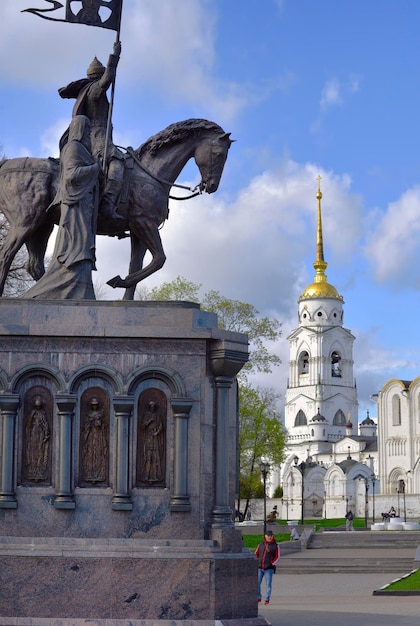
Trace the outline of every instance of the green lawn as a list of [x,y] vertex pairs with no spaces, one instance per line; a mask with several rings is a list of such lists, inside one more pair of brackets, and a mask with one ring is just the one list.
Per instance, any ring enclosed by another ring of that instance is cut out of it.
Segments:
[[[244,546],[250,550],[254,551],[260,542],[263,541],[264,537],[261,533],[261,535],[243,535]],[[275,537],[277,542],[288,541],[290,540],[290,533],[284,534],[279,533],[278,535],[276,532]]]
[[414,572],[403,578],[397,581],[392,583],[385,588],[384,591],[420,591],[420,571],[419,569]]
[[[331,519],[318,518],[314,519],[304,519],[304,525],[310,525],[315,526],[315,529],[318,530],[322,528],[336,528],[341,526],[345,526],[346,518],[337,518]],[[353,527],[364,528],[364,518],[354,518],[353,523]],[[280,526],[288,525],[287,520],[277,520],[276,523]],[[300,526],[300,521],[298,520],[299,524]]]
[[[315,526],[315,530],[319,530],[321,528],[332,528],[345,527],[345,518],[329,519],[318,519],[304,520],[304,525],[308,525]],[[284,526],[287,526],[287,520],[277,520],[276,523],[279,527],[278,532],[274,531],[275,536],[278,543],[290,540],[290,531],[285,532]],[[263,535],[251,535],[243,534],[244,546],[251,550],[255,550],[257,546],[263,539]],[[364,518],[354,518],[353,523],[354,527],[363,528],[364,526]]]

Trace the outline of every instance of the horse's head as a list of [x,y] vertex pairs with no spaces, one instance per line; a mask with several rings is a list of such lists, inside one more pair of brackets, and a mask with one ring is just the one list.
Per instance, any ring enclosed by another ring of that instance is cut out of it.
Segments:
[[218,188],[223,171],[224,165],[226,161],[229,149],[234,140],[230,140],[230,133],[223,133],[216,135],[207,135],[199,145],[195,152],[194,157],[201,174],[200,190],[205,191],[210,194],[215,192]]

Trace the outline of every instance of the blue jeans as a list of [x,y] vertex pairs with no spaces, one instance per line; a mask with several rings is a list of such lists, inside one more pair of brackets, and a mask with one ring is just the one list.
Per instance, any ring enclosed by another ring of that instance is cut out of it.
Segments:
[[260,599],[262,598],[261,591],[261,584],[264,577],[266,581],[266,601],[270,600],[272,588],[272,581],[274,570],[272,569],[263,570],[258,568],[258,598]]

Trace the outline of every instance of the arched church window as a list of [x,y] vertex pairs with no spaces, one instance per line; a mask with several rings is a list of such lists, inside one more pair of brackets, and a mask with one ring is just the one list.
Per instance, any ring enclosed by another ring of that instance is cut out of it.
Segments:
[[400,398],[396,393],[392,398],[392,423],[394,426],[401,425],[401,402]]
[[333,420],[333,425],[340,426],[345,426],[346,424],[346,419],[344,413],[340,408],[335,414]]
[[342,376],[341,369],[341,356],[337,351],[333,351],[331,355],[331,373],[333,377],[340,377]]
[[307,425],[307,419],[305,414],[303,410],[301,409],[300,409],[297,414],[295,420],[295,426],[302,426]]
[[308,374],[309,370],[309,353],[306,351],[304,351],[300,354],[299,359],[299,374]]

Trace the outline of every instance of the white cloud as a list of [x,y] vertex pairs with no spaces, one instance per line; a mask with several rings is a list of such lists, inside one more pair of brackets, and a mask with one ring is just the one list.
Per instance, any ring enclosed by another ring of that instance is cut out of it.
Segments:
[[[325,204],[323,226],[329,254],[334,257],[336,263],[345,263],[358,241],[360,230],[360,201],[351,195],[349,178],[328,173],[311,164],[298,164],[289,160],[276,170],[268,170],[256,177],[230,202],[223,195],[223,178],[218,192],[211,196],[204,195],[187,202],[171,202],[169,219],[160,232],[168,261],[159,274],[144,282],[149,285],[173,279],[179,274],[197,283],[202,283],[206,289],[216,289],[232,298],[252,303],[262,312],[269,310],[276,311],[281,319],[296,315],[296,300],[307,284],[312,281],[312,272],[305,265],[312,251],[315,258],[316,192],[318,171],[322,176]],[[97,260],[101,278],[104,282],[117,273],[126,276],[129,240],[109,242],[105,241],[99,245],[104,260]],[[116,290],[111,297],[120,297],[121,290]],[[105,252],[112,247],[113,252]]]
[[322,90],[321,94],[320,107],[324,110],[331,106],[337,105],[342,103],[341,91],[341,87],[339,81],[334,78],[327,81]]
[[[134,99],[146,89],[155,91],[162,97],[200,108],[204,107],[223,123],[231,121],[245,107],[252,103],[257,91],[259,99],[263,98],[261,90],[216,78],[213,69],[216,58],[214,43],[217,13],[210,3],[193,0],[185,0],[175,3],[171,0],[141,0],[125,0],[121,32],[122,52],[118,72],[118,84],[131,90]],[[114,31],[75,24],[54,23],[29,13],[20,13],[32,3],[27,0],[2,0],[0,8],[0,21],[4,27],[0,41],[0,67],[3,83],[9,82],[15,85],[35,86],[43,91],[50,91],[85,75],[86,68],[95,54],[105,64],[112,49],[115,35]],[[41,8],[43,0],[37,0]]]
[[420,186],[415,186],[404,193],[398,201],[389,204],[385,213],[375,212],[376,221],[366,243],[365,253],[373,269],[376,279],[380,282],[386,282],[397,287],[409,286],[420,287],[419,263],[420,237]]
[[374,409],[372,415],[376,414],[376,400],[371,397],[383,388],[387,381],[402,374],[406,378],[413,378],[418,375],[420,362],[414,348],[411,355],[406,350],[402,351],[400,347],[396,349],[382,346],[377,328],[372,327],[366,330],[358,329],[353,330],[356,339],[354,345],[354,374],[357,384],[359,407],[359,416],[365,415],[367,409]]
[[66,119],[58,120],[51,126],[45,130],[40,139],[41,146],[40,151],[40,157],[46,157],[50,156],[57,157],[59,156],[59,141],[62,135],[68,126],[70,120]]
[[342,105],[346,99],[359,91],[360,87],[360,78],[356,75],[350,75],[347,79],[341,81],[334,77],[328,80],[323,87],[321,92],[320,107],[322,111],[326,111],[329,108],[335,106]]

